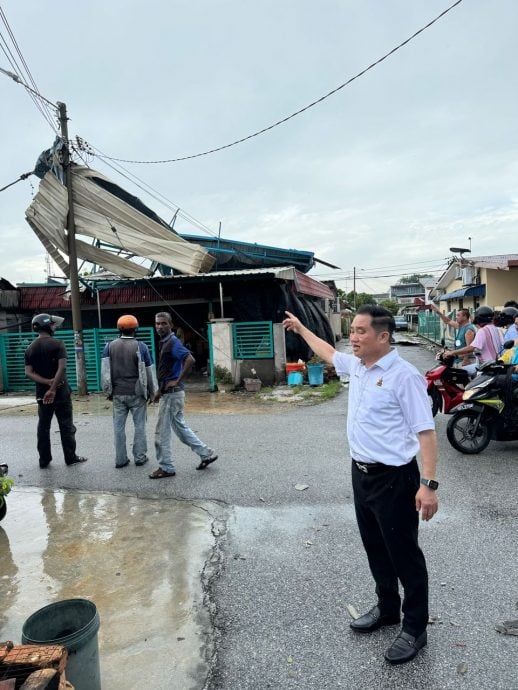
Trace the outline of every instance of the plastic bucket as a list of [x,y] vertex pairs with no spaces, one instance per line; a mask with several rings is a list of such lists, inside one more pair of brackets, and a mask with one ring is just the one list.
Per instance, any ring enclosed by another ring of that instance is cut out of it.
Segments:
[[302,372],[296,371],[288,373],[287,381],[288,385],[301,385],[303,382],[303,376]]
[[300,363],[296,362],[298,363],[286,363],[285,367],[286,369],[286,373],[288,374],[292,372],[303,372],[305,368],[305,364],[303,363],[304,362]]
[[22,629],[22,644],[40,644],[60,645],[66,648],[69,656],[65,671],[66,677],[76,690],[101,690],[100,677],[100,666],[97,634],[100,624],[100,619],[95,605],[91,601],[84,599],[69,599],[54,603],[40,609],[31,615],[25,622]]
[[322,364],[308,364],[307,367],[308,375],[308,379],[309,385],[315,386],[322,385],[323,381],[324,365]]

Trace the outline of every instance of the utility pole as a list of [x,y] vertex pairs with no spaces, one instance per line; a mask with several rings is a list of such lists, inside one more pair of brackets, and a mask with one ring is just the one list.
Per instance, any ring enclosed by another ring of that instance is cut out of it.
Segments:
[[356,268],[354,265],[353,270],[353,307],[356,312]]
[[75,357],[77,380],[77,390],[79,395],[88,395],[87,386],[83,339],[83,333],[80,302],[79,282],[77,261],[72,182],[70,155],[69,151],[68,122],[66,104],[57,101],[61,134],[65,144],[63,165],[65,173],[65,184],[67,188],[68,198],[67,238],[69,261],[69,273],[70,285]]

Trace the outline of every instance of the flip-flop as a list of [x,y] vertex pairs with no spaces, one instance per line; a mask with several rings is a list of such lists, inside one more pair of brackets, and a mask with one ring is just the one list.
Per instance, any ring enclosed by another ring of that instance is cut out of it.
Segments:
[[200,463],[196,468],[196,470],[202,470],[206,469],[209,465],[218,459],[218,455],[212,455],[205,459],[202,459]]
[[176,472],[171,472],[173,473],[166,472],[160,468],[159,468],[150,474],[149,473],[149,478],[154,479],[173,477],[176,475]]

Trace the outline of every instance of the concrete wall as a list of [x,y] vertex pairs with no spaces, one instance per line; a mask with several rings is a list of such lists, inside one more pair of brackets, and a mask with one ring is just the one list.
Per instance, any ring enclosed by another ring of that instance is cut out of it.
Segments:
[[518,300],[518,268],[512,268],[508,271],[490,269],[480,269],[481,282],[486,284],[486,299],[481,303],[486,304],[491,307],[501,307],[506,302],[511,299]]

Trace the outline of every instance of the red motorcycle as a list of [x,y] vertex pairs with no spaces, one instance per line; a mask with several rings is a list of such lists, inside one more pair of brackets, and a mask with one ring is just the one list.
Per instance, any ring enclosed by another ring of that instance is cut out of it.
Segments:
[[470,380],[469,374],[464,369],[452,367],[455,357],[451,355],[447,356],[442,351],[435,356],[440,363],[425,374],[427,385],[427,390],[430,397],[430,403],[434,418],[439,410],[448,415],[454,407],[462,402],[462,397],[466,386]]

